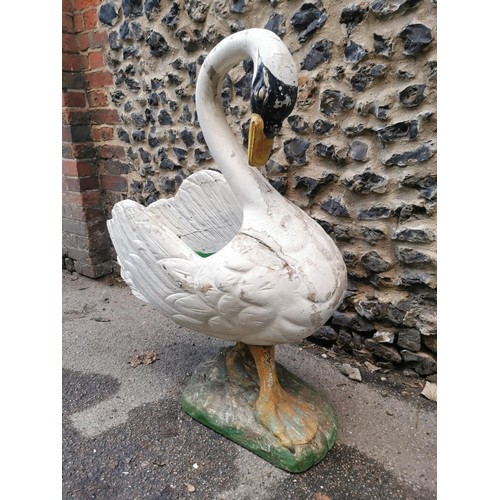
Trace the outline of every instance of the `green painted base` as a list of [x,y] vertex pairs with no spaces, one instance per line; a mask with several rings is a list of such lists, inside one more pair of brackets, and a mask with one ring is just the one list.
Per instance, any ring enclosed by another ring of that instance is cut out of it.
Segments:
[[337,431],[335,412],[324,396],[318,393],[299,378],[289,372],[280,365],[276,364],[277,371],[281,386],[289,393],[303,399],[316,410],[315,414],[318,419],[318,432],[311,442],[291,448],[284,447],[270,431],[262,425],[255,411],[255,402],[259,393],[258,377],[245,375],[240,381],[229,378],[224,354],[220,354],[214,359],[204,362],[198,366],[183,394],[182,407],[190,416],[280,468],[290,472],[303,472],[322,460],[334,443]]

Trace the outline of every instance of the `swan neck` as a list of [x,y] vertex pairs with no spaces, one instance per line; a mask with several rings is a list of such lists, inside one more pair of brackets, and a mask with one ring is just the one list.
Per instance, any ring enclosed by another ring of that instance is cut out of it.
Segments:
[[261,201],[261,193],[257,182],[255,168],[249,166],[246,153],[232,131],[229,125],[221,103],[221,88],[222,82],[229,70],[243,60],[252,58],[255,68],[259,57],[259,48],[254,36],[248,36],[248,32],[235,33],[222,41],[209,53],[203,64],[197,81],[196,98],[196,106],[198,118],[205,141],[216,163],[243,207],[254,206]]

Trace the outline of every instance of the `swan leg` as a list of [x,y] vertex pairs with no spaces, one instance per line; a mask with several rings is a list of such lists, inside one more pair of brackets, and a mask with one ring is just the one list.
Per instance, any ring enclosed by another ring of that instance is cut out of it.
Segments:
[[286,448],[290,448],[310,442],[317,435],[318,421],[313,407],[303,400],[287,392],[280,386],[276,371],[274,346],[262,346],[248,345],[254,359],[260,383],[260,390],[256,405],[256,410],[262,424],[274,434]]
[[230,379],[235,382],[242,385],[247,386],[258,384],[258,379],[254,360],[247,344],[238,341],[236,344],[225,352],[225,360],[228,373]]

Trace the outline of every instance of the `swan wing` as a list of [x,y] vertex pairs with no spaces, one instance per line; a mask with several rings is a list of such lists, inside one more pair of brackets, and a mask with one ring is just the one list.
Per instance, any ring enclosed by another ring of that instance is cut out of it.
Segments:
[[223,175],[219,172],[212,170],[203,170],[193,174],[184,181],[175,197],[167,200],[162,199],[150,205],[148,209],[162,217],[173,227],[180,239],[197,252],[207,255],[214,253],[227,244],[237,233],[242,223],[243,215],[241,207]]

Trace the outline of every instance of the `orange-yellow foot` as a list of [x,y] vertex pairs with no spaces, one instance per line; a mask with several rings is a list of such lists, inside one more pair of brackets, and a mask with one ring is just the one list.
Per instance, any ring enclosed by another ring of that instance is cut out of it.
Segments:
[[256,412],[263,425],[279,439],[283,446],[290,448],[310,442],[317,435],[318,422],[314,407],[308,403],[284,390],[279,383],[275,367],[274,346],[259,346],[249,345],[250,352],[252,353],[259,378],[260,386],[259,396],[256,402]]
[[292,448],[296,446],[305,444],[313,440],[317,433],[318,427],[318,421],[313,407],[306,402],[295,396],[290,394],[278,385],[277,385],[271,394],[262,394],[262,391],[256,402],[256,411],[262,424],[279,439],[282,445],[288,448]]

